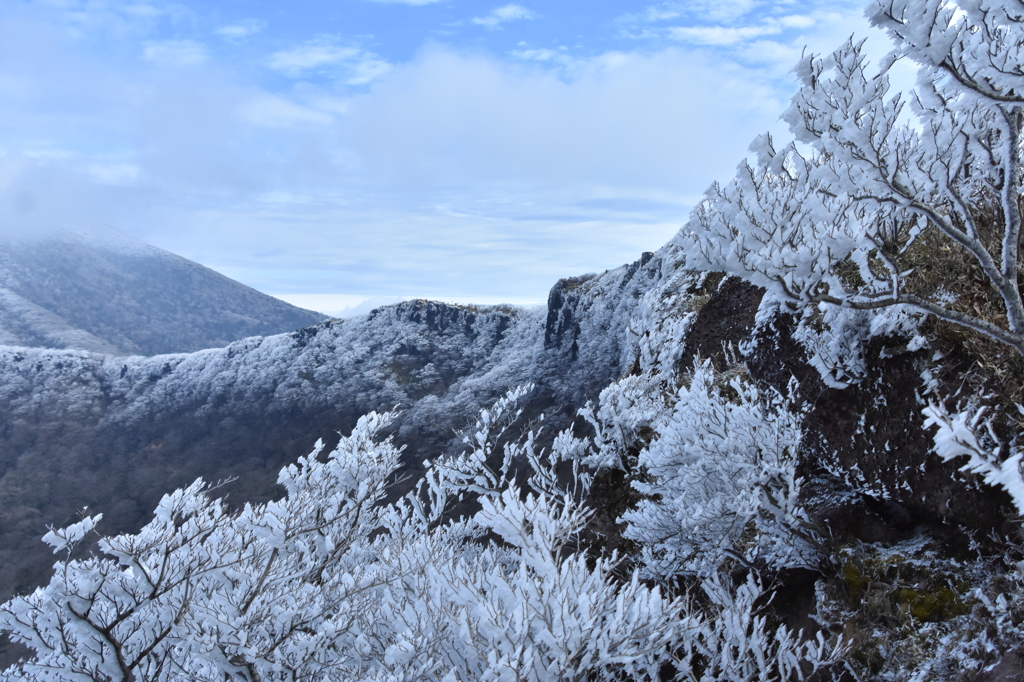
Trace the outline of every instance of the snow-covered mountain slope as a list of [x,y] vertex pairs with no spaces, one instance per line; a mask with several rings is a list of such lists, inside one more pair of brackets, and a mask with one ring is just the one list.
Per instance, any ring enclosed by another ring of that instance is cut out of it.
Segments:
[[[39,540],[47,525],[67,526],[87,514],[103,513],[102,533],[137,530],[149,518],[160,496],[203,476],[235,505],[279,496],[278,468],[309,453],[315,440],[337,441],[365,412],[400,409],[389,430],[405,448],[400,481],[416,481],[426,460],[464,449],[460,432],[510,388],[532,382],[518,427],[533,427],[545,412],[542,446],[590,400],[599,400],[577,432],[591,443],[575,454],[595,466],[586,551],[617,551],[654,569],[689,572],[723,557],[716,542],[734,542],[774,580],[773,616],[794,627],[853,636],[870,628],[879,645],[853,640],[855,656],[869,657],[884,649],[898,651],[888,668],[904,672],[919,644],[938,652],[942,628],[958,628],[976,640],[966,594],[991,595],[1014,553],[1015,512],[1008,494],[937,458],[924,416],[923,390],[947,390],[976,363],[959,341],[930,336],[933,347],[912,347],[898,334],[884,332],[863,342],[861,381],[845,388],[829,385],[808,361],[808,347],[794,332],[799,321],[748,282],[685,269],[681,250],[672,244],[625,267],[557,282],[545,308],[451,306],[422,300],[385,307],[357,319],[328,321],[283,335],[247,338],[220,349],[150,357],[125,357],[71,350],[0,348],[0,593],[25,592],[47,579],[54,558]],[[711,533],[696,547],[683,527],[705,516]],[[641,555],[636,547],[654,547],[661,555]],[[19,655],[0,646],[0,662]],[[746,513],[755,525],[731,523]],[[902,672],[877,679],[908,679]]]
[[53,560],[38,539],[47,524],[65,524],[83,507],[103,512],[107,531],[139,527],[161,495],[202,476],[211,481],[238,477],[227,489],[235,501],[266,499],[275,493],[275,475],[281,465],[307,453],[317,439],[348,432],[362,413],[400,408],[394,428],[411,470],[420,467],[422,458],[460,446],[458,434],[480,410],[513,386],[534,383],[528,416],[549,412],[550,433],[633,362],[630,326],[642,296],[663,279],[664,254],[647,254],[638,262],[601,274],[562,280],[553,288],[547,308],[458,307],[420,300],[382,308],[360,318],[327,321],[289,334],[242,339],[222,349],[151,357],[120,357],[82,351],[2,348],[0,356],[0,595],[32,587]]
[[31,347],[72,348],[118,355],[186,352],[222,346],[248,336],[281,333],[319,322],[325,316],[295,307],[243,285],[198,264],[111,230],[85,233],[55,232],[37,237],[0,237],[0,344]]

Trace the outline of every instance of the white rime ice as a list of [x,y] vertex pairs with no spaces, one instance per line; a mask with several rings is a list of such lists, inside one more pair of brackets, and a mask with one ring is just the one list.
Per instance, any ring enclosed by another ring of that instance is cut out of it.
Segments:
[[[750,147],[757,157],[755,165],[744,163],[732,183],[713,186],[680,235],[692,267],[724,270],[764,287],[806,313],[835,306],[869,312],[896,306],[919,315],[927,314],[973,329],[1024,353],[1024,306],[1017,283],[1022,151],[1024,116],[1024,20],[1015,4],[989,0],[881,0],[868,7],[868,19],[888,32],[896,46],[876,74],[869,69],[861,44],[852,39],[829,56],[806,54],[795,69],[802,86],[784,116],[795,139],[782,147],[766,134]],[[915,273],[902,258],[925,233],[936,233],[967,252],[995,290],[1004,308],[1005,322],[994,322],[949,305],[958,292],[918,293],[913,287]],[[898,58],[911,58],[919,67],[919,86],[909,99],[889,92],[888,70]],[[994,207],[995,219],[983,214]]]
[[[999,437],[994,426],[994,420],[988,407],[973,400],[956,411],[951,411],[941,402],[933,401],[924,410],[926,427],[934,427],[934,452],[946,462],[966,456],[967,460],[961,467],[962,471],[978,474],[987,484],[1002,488],[1009,493],[1019,513],[1024,516],[1024,480],[1021,469],[1024,451],[1016,439],[1010,443]],[[1023,414],[1024,409],[1018,406]]]
[[[681,378],[679,369],[687,332],[694,318],[692,291],[703,284],[705,275],[679,268],[665,272],[665,283],[642,298],[632,329],[636,342],[634,371],[603,389],[598,405],[589,405],[581,412],[596,432],[593,445],[577,443],[565,451],[589,465],[640,471],[632,483],[643,499],[620,519],[627,524],[625,535],[639,544],[646,576],[664,580],[684,573],[711,580],[727,562],[772,569],[816,566],[820,559],[816,537],[798,500],[802,481],[797,475],[798,451],[802,438],[801,415],[789,397],[759,389],[746,377],[738,351],[731,354],[731,367],[718,373],[709,361],[696,361]],[[630,461],[622,455],[632,449],[640,452]]]
[[[614,578],[615,558],[593,559],[572,551],[591,512],[582,502],[590,480],[576,467],[567,488],[560,486],[551,462],[569,454],[555,451],[550,458],[535,449],[532,436],[497,450],[505,426],[521,416],[515,405],[528,389],[523,387],[481,413],[464,454],[432,464],[416,491],[388,504],[385,500],[401,451],[378,435],[394,415],[370,414],[324,459],[320,448],[281,471],[279,481],[287,492],[281,500],[231,513],[201,480],[164,498],[150,523],[138,533],[101,539],[102,557],[59,560],[49,585],[0,606],[0,627],[36,651],[36,657],[2,673],[7,680],[431,680],[446,681],[655,679],[667,665],[689,680],[789,680],[832,660],[836,652],[821,638],[804,643],[783,627],[771,633],[756,605],[763,589],[754,576],[736,589],[716,576],[703,586],[712,605],[703,611],[641,582],[637,571],[623,581]],[[100,520],[89,518],[46,536],[56,551],[71,551]],[[477,497],[479,510],[466,518],[449,518],[445,511],[470,492]],[[531,475],[521,484],[515,477],[515,466],[527,466]],[[483,539],[488,533],[501,537],[500,544]]]
[[654,441],[640,452],[637,463],[652,480],[638,480],[633,485],[645,498],[622,518],[629,524],[626,535],[641,544],[646,565],[657,575],[669,576],[682,573],[713,574],[727,557],[738,558],[745,564],[761,563],[773,567],[814,567],[819,557],[809,539],[808,520],[798,501],[801,480],[796,476],[797,452],[802,435],[798,417],[781,397],[765,394],[736,377],[721,385],[709,361],[695,367],[690,383],[670,398],[676,403]]
[[[1024,183],[1024,18],[1019,3],[1000,0],[876,0],[867,8],[868,19],[892,38],[895,47],[876,71],[869,68],[861,42],[852,39],[830,55],[805,54],[795,69],[802,86],[784,116],[795,139],[781,145],[765,134],[750,146],[757,162],[742,164],[733,182],[712,186],[677,239],[692,267],[724,270],[769,290],[761,306],[788,309],[800,319],[797,334],[828,385],[842,386],[862,379],[864,341],[893,333],[912,337],[910,349],[926,344],[915,328],[926,315],[975,331],[1024,354],[1024,303],[1020,290],[1021,195]],[[1024,512],[1024,480],[1019,469],[1020,453],[1001,453],[1002,444],[987,445],[995,436],[978,396],[959,414],[949,413],[939,399],[924,411],[929,425],[936,427],[936,452],[945,459],[968,457],[964,468],[1007,490]],[[959,300],[978,293],[978,285],[965,277],[957,284],[965,290],[929,289],[920,272],[922,258],[942,269],[941,254],[953,250],[971,262],[999,311],[987,313]],[[888,71],[898,59],[910,59],[918,68],[918,85],[909,97],[890,91]]]
[[[767,289],[757,323],[788,310],[799,321],[796,335],[829,385],[842,387],[863,378],[865,344],[873,337],[898,334],[921,348],[920,323],[928,315],[972,330],[1024,354],[1024,305],[1018,288],[1024,118],[1024,15],[1017,4],[992,0],[878,0],[867,10],[870,21],[893,37],[895,50],[874,73],[855,39],[828,56],[805,55],[795,69],[802,85],[785,116],[795,139],[783,145],[761,136],[733,182],[713,187],[656,266],[577,280],[559,290],[564,299],[589,295],[591,316],[581,322],[567,305],[542,322],[540,311],[457,313],[460,333],[424,339],[411,319],[418,303],[294,336],[249,339],[221,351],[140,360],[7,349],[0,391],[21,415],[40,409],[52,398],[68,413],[98,412],[109,425],[127,426],[176,403],[200,413],[216,402],[266,400],[269,411],[320,400],[338,405],[357,394],[400,402],[407,394],[385,359],[407,346],[441,355],[459,370],[453,384],[409,407],[421,422],[469,415],[525,379],[551,379],[560,362],[579,361],[551,393],[577,398],[596,382],[598,362],[614,363],[620,376],[582,411],[593,436],[566,430],[541,452],[534,433],[509,440],[528,388],[513,389],[480,414],[460,454],[434,453],[416,489],[397,499],[388,497],[402,451],[384,434],[397,415],[370,413],[326,456],[320,448],[281,471],[282,499],[233,512],[201,481],[165,497],[141,532],[100,539],[101,555],[79,558],[72,552],[100,528],[98,516],[46,534],[45,541],[63,555],[48,585],[0,606],[0,627],[37,654],[2,674],[7,680],[225,680],[528,681],[656,679],[663,674],[697,682],[801,679],[842,656],[845,645],[769,624],[763,608],[770,598],[759,576],[786,568],[819,566],[821,543],[801,506],[797,459],[804,431],[794,397],[758,387],[746,375],[741,357],[751,348],[727,349],[724,368],[698,358],[684,368],[685,338],[697,314],[693,293],[708,282],[697,270],[725,272]],[[938,398],[925,411],[938,455],[1007,490],[1024,514],[1020,443],[1002,441],[979,397],[954,410]],[[622,516],[624,534],[639,546],[635,567],[586,553],[588,466],[627,469],[641,501]],[[943,244],[970,259],[1002,310],[994,317],[960,305],[961,291],[927,290],[909,257],[922,245]],[[887,72],[899,57],[919,65],[919,87],[910,98],[890,93]],[[411,379],[441,382],[432,362]],[[686,597],[669,596],[668,585],[689,584]],[[989,599],[998,618],[1010,608]],[[646,293],[632,276],[643,270]]]

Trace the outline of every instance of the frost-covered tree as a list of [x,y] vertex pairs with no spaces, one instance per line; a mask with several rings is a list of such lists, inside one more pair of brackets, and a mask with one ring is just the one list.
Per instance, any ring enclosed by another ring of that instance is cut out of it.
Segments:
[[[833,315],[823,321],[841,335],[842,311],[867,311],[855,325],[863,329],[882,308],[928,314],[988,336],[1024,354],[1024,309],[1018,280],[1022,177],[1022,126],[1024,122],[1024,10],[1019,2],[995,0],[877,0],[868,10],[869,21],[888,32],[896,46],[876,74],[869,70],[861,44],[852,40],[829,56],[806,55],[795,69],[802,86],[784,117],[796,139],[780,148],[767,134],[755,141],[756,164],[744,163],[732,183],[712,187],[683,232],[690,266],[724,270],[767,288],[773,297],[803,309],[806,322],[820,310]],[[960,255],[974,267],[996,303],[994,313],[979,308],[962,289],[931,288],[924,273],[931,267],[945,267],[943,257]],[[912,59],[919,68],[919,84],[911,97],[890,93],[888,71],[899,58]],[[876,332],[894,323],[875,320]]]
[[[560,485],[552,463],[586,446],[567,433],[557,438],[550,458],[536,448],[532,435],[504,446],[503,429],[520,415],[515,405],[526,389],[515,391],[481,414],[463,455],[431,464],[417,490],[389,504],[385,498],[402,454],[389,439],[379,440],[392,415],[369,415],[324,458],[321,446],[279,474],[285,493],[281,500],[232,512],[200,482],[163,498],[152,522],[138,533],[99,540],[100,555],[73,559],[70,554],[96,527],[98,516],[48,534],[45,541],[68,557],[57,563],[50,584],[0,606],[0,628],[35,651],[34,657],[0,673],[0,679],[33,681],[310,680],[444,681],[509,680],[535,681],[653,679],[673,668],[682,680],[789,680],[834,661],[837,652],[820,637],[806,642],[785,628],[770,629],[761,614],[764,588],[753,578],[736,588],[718,578],[707,583],[708,606],[701,608],[640,582],[637,572],[623,581],[615,577],[616,557],[593,560],[575,547],[591,513],[584,502],[590,479],[576,467],[567,488]],[[466,518],[450,518],[454,505],[466,495],[474,495],[479,510]]]

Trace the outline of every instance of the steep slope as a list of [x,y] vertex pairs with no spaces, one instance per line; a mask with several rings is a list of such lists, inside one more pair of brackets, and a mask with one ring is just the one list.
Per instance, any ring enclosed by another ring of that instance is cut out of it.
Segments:
[[256,291],[200,265],[114,231],[98,233],[56,233],[34,238],[0,237],[0,344],[35,347],[74,348],[104,353],[151,355],[219,347],[248,336],[281,333],[321,321],[325,316],[295,307]]
[[[598,466],[590,500],[595,512],[584,547],[592,553],[621,552],[642,566],[643,511],[662,504],[686,510],[690,494],[660,493],[649,485],[665,473],[645,468],[654,451],[671,458],[687,452],[701,473],[713,473],[721,451],[702,462],[694,449],[708,434],[732,442],[732,425],[714,418],[715,409],[736,407],[741,386],[757,387],[747,406],[789,395],[789,418],[799,432],[781,451],[792,466],[786,505],[794,505],[797,531],[809,554],[797,564],[765,564],[761,554],[732,565],[738,575],[754,565],[775,593],[768,615],[776,622],[848,641],[847,664],[865,679],[904,679],[927,651],[933,668],[989,636],[985,618],[1017,618],[1017,611],[997,605],[997,593],[1024,604],[1024,588],[1017,591],[1018,527],[1010,497],[935,455],[922,412],[924,390],[948,390],[976,364],[960,341],[939,338],[923,325],[933,347],[912,346],[899,333],[881,332],[864,343],[862,380],[844,388],[826,385],[794,330],[797,321],[756,287],[735,278],[687,270],[679,248],[672,244],[629,265],[604,273],[560,280],[552,289],[546,309],[453,306],[414,300],[349,320],[324,322],[289,334],[251,338],[200,353],[127,358],[79,351],[5,348],[0,358],[0,591],[24,592],[46,579],[53,558],[38,539],[46,526],[74,523],[83,509],[104,514],[103,533],[134,529],[147,519],[161,494],[201,477],[218,482],[233,504],[277,497],[276,471],[324,437],[329,447],[367,411],[400,409],[391,431],[405,448],[403,473],[415,479],[425,459],[462,449],[461,432],[476,414],[513,386],[533,383],[525,404],[525,424],[546,413],[544,438],[572,422],[580,406],[597,399],[590,427],[578,423],[577,435],[594,436],[586,459]],[[770,438],[729,455],[753,460],[726,475],[739,479],[762,470],[760,448],[773,444]],[[970,665],[1009,664],[1014,630]],[[782,487],[753,498],[777,512]],[[669,511],[660,522],[688,524],[692,514]],[[681,423],[693,427],[686,438],[674,440]],[[973,599],[994,603],[988,616]],[[757,428],[772,429],[770,413]]]
[[426,301],[413,301],[377,310],[361,318],[328,321],[286,335],[248,338],[223,348],[187,354],[129,358],[64,350],[0,348],[0,595],[29,589],[43,579],[52,558],[38,539],[47,525],[71,522],[82,507],[103,512],[106,531],[136,528],[147,519],[159,496],[202,476],[211,481],[237,477],[226,489],[234,501],[263,500],[275,494],[275,474],[282,464],[308,452],[319,437],[327,440],[351,429],[359,416],[372,410],[402,410],[394,428],[410,468],[416,469],[424,456],[445,452],[462,444],[457,434],[479,410],[513,386],[535,383],[527,416],[548,412],[552,430],[569,419],[586,400],[592,399],[630,363],[629,325],[640,297],[661,279],[662,258],[648,254],[637,263],[598,275],[562,281],[553,289],[548,309],[454,307]]

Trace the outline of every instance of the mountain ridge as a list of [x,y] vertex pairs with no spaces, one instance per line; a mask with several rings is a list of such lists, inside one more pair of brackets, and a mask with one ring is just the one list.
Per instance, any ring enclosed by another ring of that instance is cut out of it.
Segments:
[[556,283],[548,310],[502,306],[458,306],[419,300],[384,307],[357,318],[325,321],[284,335],[248,337],[220,349],[146,357],[104,355],[82,351],[0,347],[0,593],[30,589],[52,560],[37,539],[47,524],[64,524],[84,506],[105,513],[107,528],[127,530],[141,525],[160,496],[201,476],[212,481],[238,477],[226,491],[238,500],[265,500],[276,494],[276,470],[309,451],[316,440],[347,432],[364,412],[400,409],[392,433],[406,449],[406,465],[414,472],[422,466],[422,456],[456,451],[462,444],[458,433],[470,424],[478,409],[519,384],[536,384],[527,409],[531,416],[546,412],[551,426],[565,425],[630,363],[628,327],[643,294],[663,277],[661,255],[647,254],[638,262],[605,273]]

